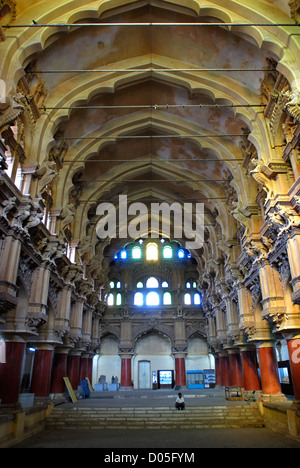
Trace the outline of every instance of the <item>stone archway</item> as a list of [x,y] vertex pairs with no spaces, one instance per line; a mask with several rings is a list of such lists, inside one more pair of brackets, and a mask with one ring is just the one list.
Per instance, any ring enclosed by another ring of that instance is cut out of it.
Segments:
[[[152,384],[153,372],[157,372],[159,370],[174,370],[174,359],[172,355],[172,351],[171,342],[168,337],[155,331],[150,331],[150,332],[138,338],[135,344],[135,354],[133,360],[133,380],[134,388],[153,388]],[[150,383],[149,380],[149,375],[145,375],[143,380],[141,376],[141,371],[150,373]],[[145,386],[145,382],[148,382],[146,387],[141,387],[142,382]],[[147,364],[142,364],[140,363],[149,363]]]

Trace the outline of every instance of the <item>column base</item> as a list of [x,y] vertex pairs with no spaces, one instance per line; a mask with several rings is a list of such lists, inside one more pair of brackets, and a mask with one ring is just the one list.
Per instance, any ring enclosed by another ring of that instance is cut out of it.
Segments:
[[123,387],[119,387],[119,391],[126,391],[131,390],[134,388],[131,386],[121,386]]
[[34,406],[47,406],[53,402],[53,401],[50,396],[44,396],[46,397],[40,396],[35,396],[34,402]]
[[260,399],[261,401],[266,402],[285,402],[287,401],[287,397],[283,394],[282,393],[270,394],[266,394],[262,393]]
[[12,414],[20,412],[24,411],[23,410],[21,405],[18,401],[17,403],[11,404],[1,404],[0,407],[0,414]]
[[246,401],[250,400],[248,401],[254,400],[252,401],[257,401],[261,400],[262,392],[261,390],[244,390],[243,388],[243,400]]

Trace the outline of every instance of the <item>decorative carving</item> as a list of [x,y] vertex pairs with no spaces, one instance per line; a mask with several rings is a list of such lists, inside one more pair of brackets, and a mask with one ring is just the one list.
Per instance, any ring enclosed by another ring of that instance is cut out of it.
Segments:
[[17,198],[14,196],[6,200],[2,203],[3,208],[2,212],[2,216],[4,216],[7,220],[7,216],[10,211],[14,208],[16,207]]
[[6,126],[13,124],[24,111],[24,96],[20,93],[8,96],[6,103],[0,103],[0,132],[3,131]]
[[73,211],[74,207],[74,205],[70,203],[66,204],[62,211],[60,215],[60,218],[62,219],[61,228],[62,233],[66,227],[70,224],[73,219],[75,215],[75,212]]
[[262,162],[258,160],[253,158],[251,161],[252,163],[255,167],[254,169],[250,171],[250,174],[262,188],[267,194],[267,199],[268,197],[269,199],[272,194],[272,188],[270,179],[267,176],[265,172],[267,170],[267,166]]
[[234,209],[232,210],[230,214],[241,224],[246,228],[244,235],[247,235],[249,222],[249,217],[250,219],[251,213],[247,209],[242,207],[242,203],[239,201],[233,203],[233,205]]
[[42,194],[50,183],[57,177],[58,173],[57,166],[56,168],[56,163],[53,161],[45,161],[40,168],[36,170],[35,175],[40,179],[39,182],[39,192]]
[[298,14],[300,7],[300,0],[290,0],[288,4],[290,9],[291,18],[295,21],[296,24],[299,24],[299,12]]

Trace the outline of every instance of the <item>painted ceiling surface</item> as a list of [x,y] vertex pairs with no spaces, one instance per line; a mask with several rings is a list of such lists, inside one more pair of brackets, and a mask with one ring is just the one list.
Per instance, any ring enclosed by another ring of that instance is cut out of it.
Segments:
[[[272,149],[264,118],[262,86],[268,69],[277,68],[288,80],[292,89],[299,66],[299,36],[291,34],[296,21],[289,1],[210,1],[190,0],[170,2],[166,0],[140,1],[111,0],[101,1],[23,1],[15,3],[13,28],[6,29],[6,40],[0,46],[2,61],[2,76],[10,93],[14,93],[19,80],[26,76],[32,94],[42,82],[43,95],[40,101],[40,117],[33,128],[25,128],[24,141],[28,162],[42,164],[55,149],[61,156],[59,170],[53,188],[53,209],[62,209],[69,201],[73,204],[75,215],[71,230],[73,241],[89,235],[98,243],[94,230],[97,220],[96,209],[101,200],[118,204],[118,195],[127,195],[131,202],[200,201],[205,203],[206,234],[212,239],[216,237],[216,228],[220,229],[227,240],[234,236],[235,227],[227,205],[229,183],[234,199],[246,207],[254,205],[257,192],[257,185],[247,177],[242,149],[245,138],[254,145],[259,158],[268,161]],[[4,0],[1,23],[4,27],[11,18],[11,12],[6,12]],[[112,241],[113,248],[120,248],[118,239]]]

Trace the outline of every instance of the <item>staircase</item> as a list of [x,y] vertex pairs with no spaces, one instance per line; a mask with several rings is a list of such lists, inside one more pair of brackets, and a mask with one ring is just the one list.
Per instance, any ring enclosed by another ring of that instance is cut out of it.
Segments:
[[83,430],[107,430],[112,429],[116,430],[163,429],[190,429],[237,428],[258,428],[264,426],[264,421],[255,403],[246,405],[188,407],[183,411],[179,411],[172,407],[147,407],[113,408],[73,407],[69,408],[55,407],[45,424],[47,429],[56,429],[68,430],[72,429]]

